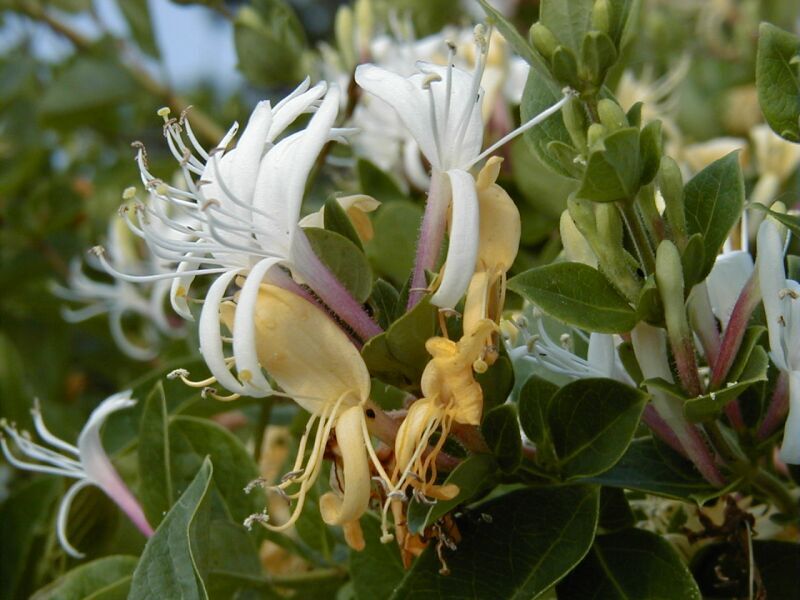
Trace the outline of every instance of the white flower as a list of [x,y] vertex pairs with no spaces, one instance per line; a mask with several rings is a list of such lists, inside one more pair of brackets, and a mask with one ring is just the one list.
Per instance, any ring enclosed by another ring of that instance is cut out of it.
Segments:
[[767,218],[759,228],[757,239],[758,250],[757,265],[760,286],[768,330],[771,358],[776,367],[787,374],[789,379],[789,411],[786,421],[780,456],[783,461],[792,464],[800,464],[800,284],[793,280],[787,279],[784,264],[785,243],[778,226],[772,219]]
[[715,317],[721,322],[723,332],[727,327],[735,305],[752,274],[754,269],[753,259],[749,251],[747,209],[742,212],[740,228],[740,249],[734,249],[731,237],[726,240],[722,251],[716,258],[714,265],[706,280],[706,284],[711,307]]
[[[127,356],[136,360],[149,360],[157,356],[162,336],[174,338],[183,335],[185,331],[171,322],[165,306],[170,286],[169,281],[157,281],[151,285],[139,286],[118,279],[110,283],[96,280],[84,272],[82,263],[78,258],[71,262],[67,287],[57,284],[51,285],[51,291],[61,299],[86,304],[81,309],[62,308],[62,317],[70,323],[81,322],[101,314],[108,314],[111,333],[116,344]],[[166,267],[148,252],[137,246],[138,240],[116,215],[110,224],[107,246],[110,259],[117,269],[132,273],[165,272]],[[135,317],[139,325],[132,333],[123,323],[128,315]],[[89,254],[87,265],[98,271],[104,270],[96,256]]]
[[145,536],[150,537],[153,533],[140,506],[115,469],[103,448],[100,433],[101,427],[112,413],[133,406],[136,402],[130,398],[130,390],[110,396],[93,411],[81,432],[76,446],[63,441],[51,433],[44,424],[38,402],[31,411],[36,431],[44,443],[49,444],[50,448],[32,441],[26,431],[21,433],[13,426],[1,420],[0,426],[13,443],[18,454],[37,462],[26,462],[13,453],[4,435],[0,434],[0,443],[3,453],[10,464],[20,469],[72,478],[76,480],[64,496],[60,505],[57,520],[57,537],[64,550],[73,557],[80,558],[84,556],[67,541],[67,522],[72,501],[82,489],[88,486],[97,486],[124,511],[133,523]]
[[481,112],[484,93],[481,84],[488,48],[487,34],[481,26],[476,26],[475,37],[479,49],[474,71],[470,73],[453,66],[454,47],[450,47],[447,67],[424,62],[417,63],[418,73],[406,77],[372,64],[359,64],[354,75],[358,85],[392,107],[432,167],[430,189],[417,252],[417,258],[411,284],[410,307],[419,300],[426,285],[425,272],[433,269],[440,249],[449,207],[450,211],[449,245],[443,274],[431,301],[439,307],[453,308],[465,292],[474,270],[477,255],[479,214],[475,180],[468,170],[511,139],[559,110],[567,97],[482,152],[484,123]]
[[[381,331],[314,253],[298,222],[308,177],[325,144],[345,133],[333,127],[339,109],[339,88],[322,83],[310,87],[308,79],[274,107],[267,101],[258,103],[235,148],[227,149],[238,129],[235,124],[216,148],[207,154],[195,139],[188,121],[165,118],[165,135],[171,151],[179,162],[184,178],[185,190],[164,183],[149,172],[143,147],[139,149],[137,158],[144,183],[151,194],[151,202],[139,206],[139,222],[129,221],[131,229],[146,241],[154,254],[179,266],[169,273],[144,276],[118,272],[100,255],[106,269],[121,280],[146,283],[166,279],[172,280],[171,297],[173,308],[186,319],[193,319],[186,300],[194,277],[202,275],[216,276],[205,296],[199,322],[200,350],[214,378],[197,385],[207,385],[216,381],[236,395],[267,396],[272,390],[258,363],[253,318],[259,287],[265,279],[313,300],[279,265],[288,269],[313,289],[317,296],[364,340]],[[226,358],[220,326],[220,308],[232,283],[242,286],[236,298],[232,358]],[[278,136],[303,113],[314,113],[306,128],[277,140]],[[165,229],[185,236],[184,240],[162,233]],[[235,365],[238,378],[229,371]]]

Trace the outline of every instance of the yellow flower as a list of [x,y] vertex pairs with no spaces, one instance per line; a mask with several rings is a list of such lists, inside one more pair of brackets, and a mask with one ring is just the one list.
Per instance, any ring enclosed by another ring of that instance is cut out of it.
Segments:
[[[256,348],[259,362],[283,390],[311,415],[299,445],[297,457],[291,470],[278,485],[269,488],[291,501],[296,501],[290,517],[279,525],[269,523],[264,515],[251,516],[251,521],[260,521],[269,529],[280,531],[291,527],[300,515],[308,492],[314,485],[320,473],[326,449],[335,435],[335,487],[319,499],[320,510],[325,523],[344,526],[346,539],[357,549],[363,548],[363,538],[357,521],[367,508],[370,496],[370,458],[383,471],[372,447],[365,416],[365,404],[369,401],[370,375],[358,351],[338,325],[319,308],[302,298],[281,288],[264,284],[260,288],[255,310]],[[232,311],[223,307],[223,318],[230,326],[234,321]],[[305,457],[310,442],[310,452]]]
[[[488,318],[498,324],[504,303],[506,273],[513,263],[519,249],[521,226],[519,211],[511,198],[496,182],[502,161],[500,157],[491,157],[476,178],[480,214],[479,247],[475,270],[468,289],[465,304],[463,323],[465,337],[472,335],[480,325],[481,321]],[[482,372],[495,361],[498,355],[497,329],[488,332],[484,342],[485,350],[475,358],[475,371]]]

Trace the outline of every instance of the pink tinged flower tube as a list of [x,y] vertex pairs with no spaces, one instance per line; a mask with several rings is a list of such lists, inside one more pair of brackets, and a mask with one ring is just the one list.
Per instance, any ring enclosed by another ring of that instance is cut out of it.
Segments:
[[112,413],[133,406],[136,401],[130,398],[131,391],[125,391],[108,397],[93,411],[79,435],[77,446],[68,443],[55,436],[47,429],[37,402],[31,412],[35,429],[44,444],[35,443],[25,431],[21,433],[13,426],[3,421],[0,425],[4,434],[0,434],[0,443],[3,453],[10,464],[24,470],[68,477],[76,480],[63,497],[58,512],[56,533],[60,544],[70,556],[81,559],[84,555],[70,544],[67,538],[67,522],[71,505],[74,499],[83,488],[93,486],[100,488],[128,517],[135,526],[147,537],[153,536],[153,532],[138,502],[114,468],[102,445],[100,434],[101,427]]

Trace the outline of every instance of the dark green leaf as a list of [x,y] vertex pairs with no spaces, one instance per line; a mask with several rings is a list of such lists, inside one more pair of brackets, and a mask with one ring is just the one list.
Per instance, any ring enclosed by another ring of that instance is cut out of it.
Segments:
[[483,393],[483,410],[484,414],[495,407],[504,403],[508,398],[514,386],[514,372],[512,363],[503,350],[501,354],[490,368],[486,372],[475,375],[475,379],[481,386]]
[[637,0],[609,0],[608,5],[610,10],[609,19],[609,29],[608,34],[618,47],[624,46],[624,35],[628,29],[629,19],[633,6]]
[[616,131],[603,138],[603,147],[590,153],[586,169],[577,196],[582,198],[600,202],[610,202],[633,198],[640,186],[642,167],[640,163],[640,137],[638,128],[628,127]]
[[174,495],[170,462],[170,448],[168,426],[168,417],[163,384],[160,380],[146,397],[139,428],[138,451],[138,465],[140,474],[146,474],[145,485],[141,485],[140,498],[148,520],[154,528],[160,523],[163,517],[174,503]]
[[683,460],[666,463],[656,448],[651,438],[643,438],[632,441],[625,453],[612,469],[592,478],[593,482],[608,486],[639,491],[686,501],[704,502],[723,493],[706,482],[688,461]]
[[356,169],[362,193],[366,194],[373,197],[383,203],[387,203],[397,201],[408,201],[408,195],[402,191],[397,183],[391,176],[368,160],[361,158],[357,161]]
[[590,552],[577,568],[558,586],[559,597],[570,598],[599,598],[611,600],[669,600],[673,599],[700,600],[701,594],[691,574],[671,545],[655,533],[636,529],[629,529],[597,537]]
[[134,572],[129,599],[133,600],[154,598],[187,599],[208,598],[198,559],[198,549],[191,539],[192,524],[197,521],[202,525],[208,522],[209,503],[207,499],[213,472],[211,463],[207,458],[194,478],[148,542]]
[[504,404],[491,410],[486,413],[481,425],[482,432],[499,465],[504,472],[512,472],[519,466],[522,459],[522,445],[516,407],[512,404]]
[[155,40],[150,13],[148,0],[118,0],[117,5],[122,13],[128,25],[132,37],[136,42],[144,53],[157,58],[159,54],[158,47]]
[[399,292],[389,283],[381,279],[377,279],[373,287],[372,293],[369,301],[374,311],[374,316],[381,327],[386,330],[399,315],[397,315],[399,298]]
[[713,266],[716,257],[731,229],[739,221],[744,201],[744,184],[737,150],[714,162],[692,178],[684,187],[684,197],[687,226],[689,234],[699,233],[703,236],[704,258],[700,279],[705,278]]
[[565,479],[597,475],[612,467],[624,453],[636,430],[647,396],[639,390],[610,379],[581,379],[568,384],[560,389],[549,403],[548,422],[561,473]]
[[774,131],[789,141],[800,142],[800,73],[797,65],[790,62],[800,55],[800,37],[784,31],[769,23],[761,23],[759,31],[756,72],[756,82],[760,106],[767,122]]
[[578,65],[575,53],[569,48],[562,46],[558,46],[553,53],[551,60],[551,71],[556,80],[563,85],[567,85],[575,89],[580,88],[581,84],[578,74]]
[[394,589],[402,579],[405,572],[402,563],[397,545],[392,543],[384,544],[380,542],[381,532],[379,520],[371,513],[367,513],[361,519],[361,525],[364,536],[365,548],[361,551],[350,551],[350,569],[356,600],[371,600],[389,597]]
[[324,222],[325,229],[336,233],[344,237],[354,244],[358,249],[363,251],[362,243],[351,221],[346,212],[335,197],[330,197],[326,202],[323,208]]
[[604,33],[597,31],[590,31],[584,37],[581,48],[581,70],[582,76],[598,86],[604,81],[607,72],[617,59],[617,51],[611,38]]
[[661,122],[656,120],[649,123],[641,130],[640,137],[641,174],[639,184],[643,186],[648,184],[655,178],[660,166],[662,151],[662,145]]
[[534,375],[528,379],[520,390],[518,402],[519,418],[521,426],[525,434],[536,446],[538,452],[542,452],[546,449],[552,450],[552,442],[550,438],[547,420],[549,405],[558,390],[558,386],[538,376]]
[[113,598],[123,600],[127,597],[132,575],[138,559],[132,556],[107,556],[79,566],[67,573],[32,596],[31,600],[109,600]]
[[616,531],[620,529],[624,529],[635,525],[636,519],[628,503],[624,490],[618,488],[602,487],[600,497],[600,504],[599,527],[606,532]]
[[494,600],[535,598],[559,580],[579,562],[591,545],[598,518],[598,490],[590,486],[570,486],[566,487],[518,490],[476,506],[472,515],[460,520],[458,524],[463,538],[455,551],[443,550],[451,574],[447,576],[439,574],[441,564],[436,553],[435,544],[431,544],[412,567],[392,596],[392,600],[412,598],[437,598],[443,600]]
[[706,275],[704,274],[705,254],[704,240],[702,234],[696,233],[689,237],[681,258],[684,276],[684,290],[690,290],[695,285],[704,279]]
[[39,104],[40,112],[44,118],[55,119],[74,113],[85,113],[91,111],[98,111],[130,100],[134,95],[136,88],[132,79],[120,65],[110,61],[93,58],[81,57],[60,74],[47,88]]
[[625,299],[600,272],[586,265],[578,263],[555,263],[527,271],[510,279],[507,287],[534,303],[551,316],[565,322],[590,331],[606,333],[618,333],[630,331],[637,322],[636,312]]
[[378,275],[385,277],[397,285],[402,285],[408,278],[412,270],[419,228],[422,217],[422,208],[408,201],[398,201],[384,204],[377,210],[373,225],[375,234],[372,240],[365,245],[367,254]]
[[332,231],[311,227],[303,230],[309,241],[315,253],[334,275],[337,279],[351,294],[359,302],[365,302],[369,296],[372,288],[372,274],[366,257],[356,245],[345,237]]
[[497,464],[492,456],[486,455],[472,455],[459,464],[446,478],[445,483],[458,485],[459,493],[455,498],[446,501],[440,500],[433,504],[427,504],[412,500],[409,504],[407,516],[409,532],[420,533],[443,516],[460,505],[466,503],[480,492],[492,486],[497,468]]
[[749,207],[757,209],[767,213],[773,218],[785,226],[796,236],[800,236],[800,216],[791,214],[787,214],[771,210],[761,204],[754,203],[749,205]]

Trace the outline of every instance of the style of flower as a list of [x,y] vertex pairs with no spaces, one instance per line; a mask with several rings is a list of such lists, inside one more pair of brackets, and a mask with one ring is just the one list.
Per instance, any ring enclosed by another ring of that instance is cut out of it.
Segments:
[[[114,268],[99,251],[100,261],[113,276],[126,281],[145,283],[171,279],[171,300],[175,311],[186,319],[193,319],[188,304],[189,289],[196,276],[209,275],[215,277],[203,300],[199,323],[200,350],[213,376],[202,382],[190,382],[179,372],[186,382],[203,388],[217,382],[232,393],[227,399],[245,395],[262,398],[273,391],[257,360],[254,313],[262,281],[266,280],[312,299],[311,294],[295,282],[286,270],[310,287],[319,299],[364,341],[382,331],[315,254],[298,221],[308,177],[325,144],[347,132],[333,127],[339,108],[339,88],[322,83],[310,87],[308,79],[274,107],[267,101],[258,103],[235,148],[227,149],[238,129],[235,124],[215,149],[207,153],[198,143],[184,115],[178,120],[168,118],[168,112],[163,112],[167,144],[180,165],[186,190],[169,185],[150,174],[144,149],[140,146],[137,158],[143,181],[151,196],[150,202],[137,205],[138,221],[128,218],[131,230],[145,240],[155,255],[178,266],[170,272],[147,275],[124,273]],[[226,357],[220,327],[220,307],[231,284],[240,285],[232,343],[233,357]],[[277,140],[280,135],[303,113],[314,112],[306,128]],[[165,228],[190,239],[174,239],[180,236],[163,234]],[[237,376],[230,371],[235,365]]]
[[481,152],[484,126],[481,110],[484,94],[481,85],[491,34],[480,24],[475,30],[477,57],[472,74],[453,66],[454,46],[449,46],[447,67],[424,62],[417,63],[419,73],[405,77],[372,64],[359,64],[354,75],[358,85],[393,108],[431,166],[431,179],[425,213],[423,218],[409,297],[409,308],[417,304],[427,290],[425,273],[434,269],[444,237],[446,221],[450,221],[448,250],[444,268],[438,279],[438,285],[430,301],[439,307],[452,309],[465,293],[471,279],[478,253],[479,209],[475,180],[468,170],[515,136],[532,127],[560,109],[567,97]]
[[[140,286],[121,280],[106,282],[95,280],[84,272],[82,262],[77,259],[71,262],[67,287],[57,284],[51,285],[51,291],[57,296],[68,301],[86,304],[80,309],[62,307],[62,317],[70,323],[81,322],[102,314],[108,314],[110,329],[113,339],[122,352],[132,359],[144,361],[153,359],[157,354],[163,337],[174,338],[182,336],[186,331],[171,322],[172,315],[167,314],[166,303],[170,285],[168,281],[157,281],[152,285]],[[110,262],[125,272],[143,274],[153,271],[165,272],[166,267],[158,261],[144,248],[137,247],[138,240],[116,215],[110,224],[107,245]],[[96,256],[89,254],[87,264],[98,272],[104,270]],[[140,325],[131,332],[123,323],[127,316],[134,316]]]
[[788,391],[789,403],[780,455],[783,461],[792,464],[800,464],[800,283],[787,278],[784,264],[785,242],[778,225],[768,217],[759,228],[757,239],[757,268],[759,275],[759,282],[769,335],[770,357],[774,365],[788,377]]
[[[318,307],[293,293],[269,284],[260,285],[256,302],[254,323],[259,361],[284,391],[311,415],[301,440],[294,465],[277,486],[267,487],[291,501],[296,501],[290,517],[282,524],[272,524],[265,515],[254,515],[247,522],[258,521],[271,530],[282,531],[292,526],[300,516],[308,493],[320,474],[329,443],[335,439],[333,489],[318,500],[322,518],[327,524],[342,526],[348,543],[357,550],[363,548],[364,543],[358,520],[368,506],[371,484],[370,462],[380,473],[384,470],[373,449],[365,412],[370,406],[370,375],[357,349],[333,320]],[[223,317],[230,328],[235,321],[234,313],[242,307],[227,303],[223,307]]]
[[[59,543],[69,555],[81,559],[84,555],[72,546],[67,539],[67,523],[72,502],[81,490],[89,486],[95,486],[101,489],[110,499],[116,503],[138,529],[147,537],[152,536],[153,531],[137,501],[114,468],[102,445],[100,430],[110,415],[117,411],[131,407],[136,403],[130,396],[129,390],[111,396],[102,402],[91,414],[80,434],[76,446],[68,443],[53,435],[46,427],[37,402],[31,412],[36,432],[44,443],[51,447],[34,442],[26,431],[19,432],[13,424],[1,421],[0,445],[8,462],[19,469],[67,477],[76,480],[63,497],[58,511],[56,532]],[[16,451],[11,450],[9,439]],[[33,461],[22,460],[18,455]]]

